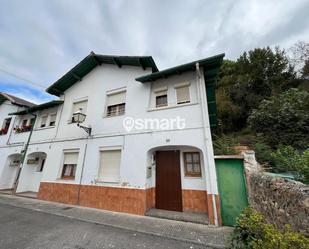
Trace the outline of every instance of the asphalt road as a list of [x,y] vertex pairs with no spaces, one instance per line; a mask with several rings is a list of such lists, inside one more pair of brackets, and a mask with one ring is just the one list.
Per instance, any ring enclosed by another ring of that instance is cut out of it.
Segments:
[[166,249],[171,248],[188,248],[192,249],[199,248],[205,248],[204,246],[185,242],[153,235],[130,231],[125,229],[120,229],[102,225],[85,222],[70,218],[40,212],[32,210],[0,204],[0,249],[7,249],[70,249],[119,248],[131,249],[136,248],[155,248],[157,249],[162,248]]

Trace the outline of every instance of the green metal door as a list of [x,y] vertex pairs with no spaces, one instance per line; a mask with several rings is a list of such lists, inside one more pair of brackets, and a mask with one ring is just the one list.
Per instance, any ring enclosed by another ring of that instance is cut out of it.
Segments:
[[243,159],[216,159],[216,163],[217,177],[220,199],[221,209],[221,213],[222,221],[223,225],[231,226],[235,226],[235,221],[237,217],[241,212],[244,208],[248,206],[247,194],[244,174]]

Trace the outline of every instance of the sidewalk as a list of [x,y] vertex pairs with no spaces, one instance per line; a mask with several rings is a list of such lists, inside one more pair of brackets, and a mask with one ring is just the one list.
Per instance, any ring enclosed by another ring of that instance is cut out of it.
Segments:
[[77,206],[55,203],[20,197],[0,194],[0,203],[17,207],[34,210],[40,212],[47,213],[93,223],[113,227],[164,237],[171,238],[177,240],[200,244],[213,248],[224,248],[225,242],[229,235],[232,229],[228,227],[216,227],[208,225],[190,223],[156,218],[144,216],[140,216],[113,212]]

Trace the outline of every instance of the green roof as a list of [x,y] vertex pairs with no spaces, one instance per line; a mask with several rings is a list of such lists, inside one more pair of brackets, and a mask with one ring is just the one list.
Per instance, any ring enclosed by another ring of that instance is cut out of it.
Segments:
[[209,115],[210,123],[211,127],[215,127],[217,123],[216,107],[215,88],[217,78],[223,59],[225,55],[223,53],[218,55],[214,56],[199,60],[198,60],[185,64],[170,68],[157,72],[136,78],[136,80],[143,83],[153,81],[160,79],[169,77],[175,75],[180,74],[187,71],[196,71],[196,62],[203,68],[204,72],[204,76],[206,87],[206,91],[208,106]]
[[18,112],[11,113],[8,115],[24,115],[29,113],[33,113],[33,112],[46,109],[57,106],[63,104],[64,101],[60,100],[55,100],[48,102],[38,105],[34,106]]
[[121,68],[123,65],[134,66],[142,67],[143,69],[150,68],[152,69],[152,72],[157,72],[158,69],[152,57],[150,56],[126,56],[104,55],[100,55],[92,52],[80,62],[73,68],[58,80],[49,87],[47,88],[47,92],[54,95],[59,96],[66,90],[79,81],[92,70],[97,66],[103,64],[111,64],[116,65]]

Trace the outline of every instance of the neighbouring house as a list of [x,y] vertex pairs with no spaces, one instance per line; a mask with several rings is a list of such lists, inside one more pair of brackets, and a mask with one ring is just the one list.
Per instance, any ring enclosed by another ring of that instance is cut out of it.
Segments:
[[[215,83],[224,54],[211,57],[159,71],[151,56],[113,56],[96,54],[92,52],[68,72],[48,88],[47,92],[58,97],[58,100],[26,108],[5,110],[15,120],[8,133],[5,143],[1,143],[1,179],[7,179],[6,169],[20,162],[16,158],[23,149],[25,154],[20,173],[16,178],[16,193],[31,191],[37,192],[39,199],[142,215],[151,208],[188,212],[205,213],[212,224],[220,224],[220,209],[212,142],[210,129],[216,122]],[[180,118],[186,122],[182,128],[172,126],[162,129],[137,126],[137,120],[175,120]],[[78,127],[72,118],[77,111],[85,115],[85,121]],[[7,113],[2,117],[1,108],[1,120],[6,128]],[[87,134],[82,127],[91,127],[91,135]],[[0,185],[0,188],[13,188],[12,180],[9,185]],[[125,125],[127,120],[131,121],[129,129]]]
[[10,116],[9,113],[25,110],[26,108],[36,106],[32,103],[12,95],[6,93],[0,92],[0,189],[8,189],[12,188],[16,174],[20,165],[21,160],[22,156],[21,152],[22,148],[22,143],[17,143],[11,142],[12,134],[17,126],[24,130],[29,129],[31,123],[29,119],[25,122],[20,120],[14,116]]

